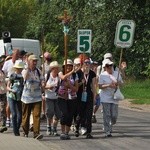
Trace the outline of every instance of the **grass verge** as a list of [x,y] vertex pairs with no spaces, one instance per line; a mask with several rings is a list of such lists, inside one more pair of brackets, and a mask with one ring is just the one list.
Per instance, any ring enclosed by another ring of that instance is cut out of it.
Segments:
[[126,99],[135,99],[131,101],[131,103],[138,104],[150,104],[150,79],[148,80],[146,80],[142,81],[144,80],[136,81],[130,80],[126,81],[123,87],[122,88],[122,92],[124,95]]

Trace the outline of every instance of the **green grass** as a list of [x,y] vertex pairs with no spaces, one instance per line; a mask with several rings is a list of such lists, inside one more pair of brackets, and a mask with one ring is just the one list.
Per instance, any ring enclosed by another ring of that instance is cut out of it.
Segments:
[[131,102],[135,104],[150,104],[150,80],[131,81],[129,80],[128,82],[127,80],[122,88],[122,92],[124,95],[126,99],[134,99]]

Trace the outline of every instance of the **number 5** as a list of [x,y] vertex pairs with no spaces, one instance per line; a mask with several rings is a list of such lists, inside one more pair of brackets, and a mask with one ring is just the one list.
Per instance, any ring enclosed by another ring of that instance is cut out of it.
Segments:
[[89,41],[89,36],[80,36],[80,51],[88,51],[90,46]]

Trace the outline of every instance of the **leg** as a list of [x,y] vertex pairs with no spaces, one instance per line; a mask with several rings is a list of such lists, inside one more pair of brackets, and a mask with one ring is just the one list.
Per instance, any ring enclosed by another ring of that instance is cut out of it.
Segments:
[[116,124],[117,119],[118,115],[118,104],[112,104],[111,107],[111,123],[112,125]]
[[106,134],[106,136],[111,134],[111,130],[112,130],[110,123],[111,119],[111,104],[109,103],[102,103],[103,109],[103,118],[104,130]]
[[21,125],[22,119],[22,102],[21,101],[17,101],[17,134],[20,135],[20,134],[19,130]]
[[33,111],[32,109],[33,113],[33,126],[34,138],[35,138],[39,135],[40,131],[40,120],[41,108],[42,102],[37,102],[32,104],[33,106]]
[[28,104],[22,103],[22,126],[24,133],[25,136],[28,136],[29,130],[30,117],[32,108],[32,104]]

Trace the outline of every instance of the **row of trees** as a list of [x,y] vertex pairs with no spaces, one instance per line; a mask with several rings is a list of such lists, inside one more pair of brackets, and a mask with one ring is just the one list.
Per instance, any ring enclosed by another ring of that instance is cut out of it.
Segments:
[[69,41],[68,45],[69,53],[69,58],[74,57],[79,54],[76,53],[77,45],[77,29],[91,29],[93,34],[92,39],[92,52],[90,55],[91,58],[95,60],[101,61],[103,57],[104,53],[109,52],[113,53],[116,62],[120,61],[119,60],[120,50],[114,46],[114,39],[116,26],[117,22],[121,19],[130,19],[135,21],[136,27],[133,46],[130,48],[124,50],[123,57],[127,62],[128,66],[127,70],[127,74],[136,77],[150,77],[150,46],[149,42],[150,38],[150,24],[149,26],[150,18],[150,0],[83,0],[32,0],[34,1],[26,0],[0,0],[0,26],[1,24],[0,32],[7,30],[11,32],[12,37],[20,37],[37,39],[41,40],[44,36],[44,50],[49,50],[53,54],[54,58],[61,59],[63,58],[57,57],[64,54],[64,45],[63,28],[58,16],[63,15],[64,8],[68,10],[68,14],[73,18],[69,26]]

